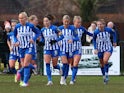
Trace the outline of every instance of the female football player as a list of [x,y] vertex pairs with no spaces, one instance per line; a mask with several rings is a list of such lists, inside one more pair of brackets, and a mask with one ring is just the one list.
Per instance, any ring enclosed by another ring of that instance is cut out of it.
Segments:
[[64,15],[63,18],[63,25],[59,27],[59,29],[62,33],[64,37],[65,38],[61,41],[60,42],[59,47],[60,45],[60,56],[63,64],[62,71],[63,72],[61,77],[60,84],[62,85],[66,85],[66,79],[68,75],[69,67],[69,63],[70,65],[73,61],[73,53],[74,49],[73,44],[74,41],[78,40],[77,34],[74,32],[74,27],[70,25],[70,17],[68,15]]
[[[35,53],[34,44],[34,42],[39,36],[40,35],[38,31],[34,26],[34,25],[28,22],[27,21],[28,17],[26,13],[27,12],[21,12],[19,15],[19,22],[21,22],[17,24],[14,30],[14,34],[15,46],[19,46],[20,60],[21,58],[22,67],[22,71],[21,71],[24,77],[23,80],[23,84],[21,84],[22,87],[26,87],[28,86],[28,82],[30,77],[30,63],[32,59],[32,57]],[[33,33],[35,33],[35,36],[33,36]]]
[[51,85],[53,84],[51,74],[50,62],[52,61],[52,64],[55,69],[59,69],[60,71],[60,66],[57,64],[58,60],[58,58],[59,46],[57,41],[59,41],[63,39],[64,37],[60,31],[58,30],[56,26],[52,25],[52,23],[53,17],[50,15],[48,15],[44,17],[43,20],[44,27],[41,29],[41,33],[44,39],[41,39],[45,41],[44,50],[44,60],[46,64],[46,70],[48,81],[47,85]]
[[75,29],[75,33],[79,34],[78,35],[79,40],[78,41],[74,41],[74,47],[73,58],[73,62],[71,68],[72,66],[72,77],[70,83],[70,84],[74,84],[74,82],[78,69],[78,65],[81,57],[82,51],[81,37],[85,34],[90,35],[88,36],[93,36],[93,34],[89,33],[86,29],[86,27],[85,29],[82,25],[81,27],[82,20],[80,16],[74,16],[73,21]]
[[[9,47],[10,51],[9,60],[9,64],[11,73],[16,74],[15,63],[17,59],[19,63],[20,61],[19,54],[18,50],[19,52],[19,47],[18,46],[14,46],[14,32],[13,31],[18,21],[16,20],[11,20],[11,25],[12,29],[10,30],[12,30],[8,35],[7,43]],[[16,78],[15,81],[16,83]]]
[[[116,47],[116,34],[113,30],[112,32],[112,29],[105,27],[105,22],[103,20],[99,20],[98,19],[97,24],[98,29],[95,30],[93,40],[94,38],[94,47],[95,51],[94,53],[98,55],[100,61],[101,67],[101,71],[103,76],[104,84],[107,84],[109,79],[108,75],[109,67],[108,61],[110,57],[111,56],[113,51],[113,46],[115,47]],[[112,47],[111,39],[110,38],[110,34],[113,34],[113,45]]]

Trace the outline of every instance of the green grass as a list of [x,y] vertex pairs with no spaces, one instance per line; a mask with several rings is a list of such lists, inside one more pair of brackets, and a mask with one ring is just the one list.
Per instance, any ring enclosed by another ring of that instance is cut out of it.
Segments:
[[20,87],[18,83],[14,83],[13,81],[14,76],[12,75],[0,75],[0,93],[124,93],[124,77],[122,76],[112,76],[110,77],[110,81],[108,85],[104,85],[102,79],[102,77],[100,76],[78,76],[75,85],[69,85],[70,77],[69,77],[67,81],[68,85],[66,86],[62,86],[59,84],[60,76],[53,76],[53,81],[54,85],[52,86],[46,86],[47,80],[46,76],[32,76],[31,80],[30,81],[30,86],[25,88],[21,87]]

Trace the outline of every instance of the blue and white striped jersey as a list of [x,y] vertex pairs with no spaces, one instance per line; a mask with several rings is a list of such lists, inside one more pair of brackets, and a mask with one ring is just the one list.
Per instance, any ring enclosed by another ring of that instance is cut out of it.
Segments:
[[19,55],[19,47],[15,46],[14,45],[14,32],[10,32],[8,35],[7,41],[8,39],[11,43],[12,52],[11,50],[10,53],[12,55],[20,56]]
[[81,39],[84,34],[86,34],[90,36],[93,36],[93,34],[88,32],[89,31],[85,30],[87,29],[82,26],[81,26],[78,28],[75,27],[75,33],[77,33],[79,40],[78,41],[74,41],[74,50],[78,50],[82,48]]
[[106,27],[105,26],[104,31],[101,31],[98,29],[95,30],[93,39],[94,41],[94,48],[96,49],[100,52],[110,51],[112,49],[112,45],[110,37],[110,34],[114,35],[113,36],[113,42],[116,43],[116,35],[115,31],[114,31],[111,29]]
[[64,37],[64,39],[60,41],[60,51],[71,52],[75,51],[74,50],[74,48],[73,43],[68,43],[68,40],[76,41],[73,39],[76,38],[76,34],[75,31],[74,33],[75,29],[74,27],[70,25],[66,28],[65,29],[63,25],[58,27],[59,29],[62,33]]
[[51,45],[50,42],[52,40],[57,40],[58,36],[58,31],[56,26],[52,25],[48,28],[44,27],[41,29],[41,33],[43,37],[41,38],[44,38],[45,43],[44,48],[44,50],[54,50],[59,49],[59,46],[57,41],[55,44]]
[[[39,32],[33,24],[27,22],[25,25],[21,25],[20,23],[16,25],[15,29],[14,30],[14,34],[15,42],[19,41],[17,42],[19,42],[19,47],[22,48],[27,48],[34,47],[34,44],[29,42],[32,38],[34,41],[38,38],[36,37],[39,37],[40,33]],[[35,38],[33,34],[33,33],[35,33]]]

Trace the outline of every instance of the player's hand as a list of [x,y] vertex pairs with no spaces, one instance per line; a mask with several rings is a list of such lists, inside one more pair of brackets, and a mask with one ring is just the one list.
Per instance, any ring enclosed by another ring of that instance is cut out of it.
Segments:
[[52,45],[56,43],[58,41],[54,40],[51,40],[49,43]]
[[33,44],[34,42],[34,40],[30,39],[29,42]]
[[116,47],[117,45],[117,43],[113,43],[113,46]]
[[13,45],[16,46],[18,47],[19,46],[19,42],[17,42]]
[[98,50],[96,48],[94,51],[94,54],[98,54]]
[[73,40],[68,40],[68,43],[71,43],[69,44],[73,43]]

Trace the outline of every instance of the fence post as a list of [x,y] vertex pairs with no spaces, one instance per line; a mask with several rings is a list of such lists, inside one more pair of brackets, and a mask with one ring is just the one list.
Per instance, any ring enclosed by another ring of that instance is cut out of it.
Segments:
[[124,75],[124,41],[120,41],[120,67],[121,75]]
[[43,58],[43,46],[37,46],[37,60],[38,70],[38,74],[44,75],[43,74],[43,63],[44,65]]

